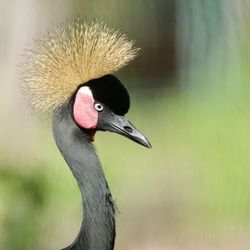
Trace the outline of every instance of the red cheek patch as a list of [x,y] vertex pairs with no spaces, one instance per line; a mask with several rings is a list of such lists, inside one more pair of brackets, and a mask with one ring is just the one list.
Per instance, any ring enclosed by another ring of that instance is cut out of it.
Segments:
[[76,122],[80,127],[87,129],[95,129],[97,125],[98,119],[98,113],[94,108],[94,100],[93,96],[89,87],[81,87],[78,91],[75,98],[75,102],[73,108],[73,115]]

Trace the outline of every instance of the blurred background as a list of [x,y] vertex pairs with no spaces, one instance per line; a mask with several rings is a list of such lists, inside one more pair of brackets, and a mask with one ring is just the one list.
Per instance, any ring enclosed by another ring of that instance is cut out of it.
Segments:
[[79,229],[82,217],[81,198],[76,182],[56,147],[52,137],[50,120],[45,120],[31,114],[20,92],[19,67],[24,49],[53,25],[79,17],[88,19],[98,17],[129,35],[141,49],[140,56],[117,74],[129,89],[132,105],[128,117],[151,141],[154,149],[148,150],[112,133],[97,133],[95,142],[113,195],[118,205],[116,249],[123,250],[195,250],[239,250],[250,249],[250,135],[249,131],[250,125],[250,38],[249,34],[250,4],[249,0],[160,0],[154,1],[112,0],[108,1],[94,0],[22,0],[0,1],[0,82],[1,86],[0,113],[0,250],[45,250],[59,249],[72,242]]

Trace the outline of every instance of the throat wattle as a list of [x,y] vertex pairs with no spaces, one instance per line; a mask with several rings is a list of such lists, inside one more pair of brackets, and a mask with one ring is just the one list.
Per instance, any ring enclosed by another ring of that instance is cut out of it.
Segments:
[[95,132],[96,134],[96,129],[89,129],[88,131],[88,135],[91,142],[94,142]]

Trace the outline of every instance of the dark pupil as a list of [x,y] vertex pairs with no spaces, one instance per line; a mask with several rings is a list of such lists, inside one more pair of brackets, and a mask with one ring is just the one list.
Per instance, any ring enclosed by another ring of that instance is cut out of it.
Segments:
[[101,104],[97,105],[97,109],[101,109],[103,107],[100,105]]

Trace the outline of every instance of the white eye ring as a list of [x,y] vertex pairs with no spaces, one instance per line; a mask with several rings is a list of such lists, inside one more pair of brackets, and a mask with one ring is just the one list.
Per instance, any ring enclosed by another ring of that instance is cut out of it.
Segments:
[[102,104],[98,103],[96,103],[95,102],[94,107],[98,112],[101,112],[103,109],[104,108]]

